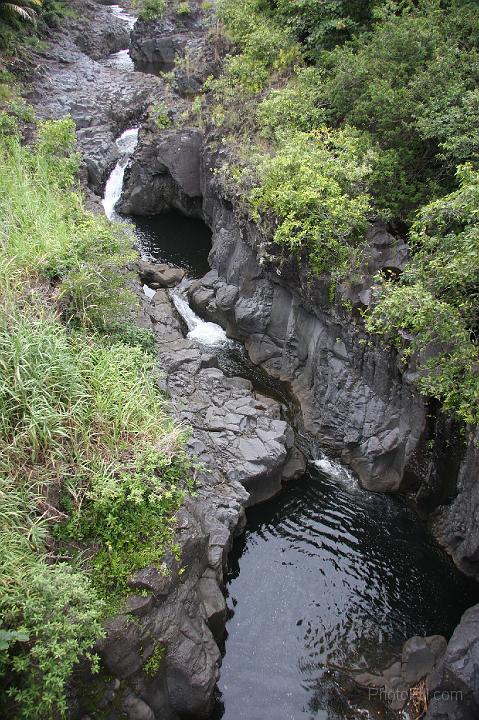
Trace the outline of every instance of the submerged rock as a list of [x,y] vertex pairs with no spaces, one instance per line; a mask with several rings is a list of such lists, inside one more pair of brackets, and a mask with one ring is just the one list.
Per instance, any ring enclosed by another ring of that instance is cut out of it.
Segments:
[[392,710],[401,711],[414,697],[414,690],[421,681],[427,681],[436,670],[446,650],[447,643],[445,638],[441,636],[431,636],[427,637],[412,637],[403,646],[401,658],[380,673],[372,673],[366,672],[354,673],[354,679],[358,684],[375,690],[385,701]]

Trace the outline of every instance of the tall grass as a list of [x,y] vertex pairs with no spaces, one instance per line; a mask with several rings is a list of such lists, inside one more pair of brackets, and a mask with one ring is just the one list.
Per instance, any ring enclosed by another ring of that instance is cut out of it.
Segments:
[[[182,447],[186,432],[171,419],[167,406],[156,390],[157,372],[152,358],[137,342],[139,332],[129,328],[124,318],[133,305],[121,267],[131,255],[131,238],[125,230],[86,212],[74,181],[78,167],[72,121],[39,123],[35,146],[22,147],[16,126],[10,117],[0,114],[0,546],[0,716],[33,720],[62,716],[67,712],[66,689],[73,667],[83,655],[96,665],[90,649],[102,632],[102,618],[118,607],[133,569],[160,561],[166,546],[172,542],[172,519],[189,484],[189,464]],[[82,562],[88,548],[89,563]]]

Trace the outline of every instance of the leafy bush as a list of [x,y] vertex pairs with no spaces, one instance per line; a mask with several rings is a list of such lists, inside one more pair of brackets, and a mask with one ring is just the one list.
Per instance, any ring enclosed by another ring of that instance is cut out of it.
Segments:
[[95,669],[97,661],[91,650],[95,641],[103,635],[102,620],[105,605],[98,598],[87,577],[64,564],[50,565],[40,558],[35,558],[27,542],[20,542],[14,531],[7,528],[1,530],[2,554],[0,561],[0,575],[2,586],[0,597],[0,610],[5,626],[15,628],[13,639],[5,649],[0,649],[0,675],[8,679],[8,688],[4,688],[0,708],[4,717],[16,717],[32,720],[53,717],[57,713],[65,714],[67,709],[65,685],[74,667],[82,657],[90,658]]
[[150,116],[158,129],[166,129],[172,126],[172,122],[169,116],[167,108],[164,104],[156,104],[150,111]]
[[371,163],[374,159],[374,152],[364,141],[362,137],[348,127],[338,131],[319,130],[312,133],[298,133],[290,139],[284,138],[277,154],[264,160],[259,168],[259,185],[251,192],[251,201],[257,213],[273,213],[278,220],[278,225],[274,233],[274,240],[294,253],[301,254],[305,251],[316,272],[330,271],[343,266],[349,254],[349,246],[358,244],[361,240],[367,224],[367,217],[370,204],[367,188],[367,179],[371,172]]
[[324,56],[325,71],[321,89],[322,101],[329,110],[329,121],[333,124],[347,122],[372,134],[381,147],[388,152],[394,168],[387,182],[378,184],[375,191],[383,204],[391,208],[394,215],[407,220],[418,205],[452,188],[456,164],[472,158],[468,153],[472,150],[477,154],[477,147],[471,147],[478,118],[474,113],[474,99],[469,93],[476,87],[479,69],[479,26],[476,9],[469,3],[452,3],[445,11],[439,0],[423,0],[415,6],[411,4],[400,11],[393,5],[391,12],[384,11],[382,19],[367,36],[362,36]]
[[39,9],[42,4],[41,0],[18,0],[14,3],[6,0],[0,0],[0,17],[5,21],[14,24],[18,21],[25,21],[35,23]]
[[177,10],[177,14],[181,16],[188,15],[191,13],[191,8],[188,2],[187,1],[183,1],[178,4]]
[[320,2],[316,0],[273,0],[272,4],[277,14],[281,17],[294,34],[304,44],[308,58],[317,59],[323,49],[330,48],[350,38],[371,23],[374,15],[374,8],[380,2],[372,0],[327,0]]
[[163,15],[166,9],[166,0],[134,0],[134,6],[137,10],[139,18],[149,21],[160,19]]
[[321,80],[321,72],[312,67],[299,68],[289,83],[283,88],[271,90],[261,103],[258,111],[261,134],[265,137],[277,142],[285,132],[303,131],[308,132],[325,125],[326,115],[324,109],[320,104],[320,96],[318,92],[318,86]]
[[218,15],[225,25],[229,39],[241,49],[238,55],[229,56],[226,61],[226,73],[232,81],[253,92],[258,92],[264,85],[271,71],[279,72],[287,68],[300,57],[299,47],[287,29],[275,21],[271,13],[267,12],[267,5],[261,0],[249,0],[239,3],[234,0],[220,0],[218,7]]
[[478,338],[479,292],[477,280],[479,275],[479,227],[477,215],[479,204],[479,173],[464,165],[458,172],[459,190],[422,208],[411,231],[411,244],[414,254],[399,283],[383,282],[380,287],[377,305],[366,320],[369,331],[383,334],[401,348],[405,362],[414,354],[418,357],[419,369],[418,383],[423,392],[440,400],[446,410],[454,410],[465,422],[478,422],[479,378]]

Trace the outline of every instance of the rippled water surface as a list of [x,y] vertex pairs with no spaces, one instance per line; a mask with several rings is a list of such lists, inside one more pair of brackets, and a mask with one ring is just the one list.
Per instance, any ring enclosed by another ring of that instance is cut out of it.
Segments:
[[286,720],[304,718],[338,719],[387,716],[378,707],[374,708],[341,669],[375,667],[388,662],[411,635],[450,634],[465,608],[478,601],[476,586],[462,577],[433,541],[420,519],[398,499],[363,492],[352,482],[339,481],[316,469],[275,499],[248,511],[248,529],[236,542],[233,554],[228,603],[234,614],[227,624],[226,650],[219,684],[225,711],[218,707],[215,717],[230,720]]

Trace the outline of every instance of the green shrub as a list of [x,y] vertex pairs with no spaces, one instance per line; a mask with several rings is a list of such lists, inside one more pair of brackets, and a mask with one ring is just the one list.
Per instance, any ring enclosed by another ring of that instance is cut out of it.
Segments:
[[179,3],[176,11],[178,15],[182,16],[191,14],[191,8],[188,2],[184,1]]
[[161,667],[166,654],[166,646],[162,643],[157,643],[154,648],[152,653],[144,665],[143,668],[148,677],[153,678],[157,675]]
[[166,11],[166,0],[134,0],[134,6],[138,13],[139,18],[149,21],[160,19]]
[[0,611],[4,625],[15,629],[13,639],[5,649],[0,649],[0,676],[8,677],[8,688],[3,687],[0,709],[3,716],[37,720],[54,717],[57,713],[66,714],[67,702],[65,687],[74,667],[82,657],[90,658],[95,668],[97,662],[92,652],[93,645],[104,633],[101,622],[105,606],[98,598],[86,576],[79,572],[75,572],[65,564],[51,565],[34,557],[26,542],[21,545],[13,531],[1,530],[2,554],[0,561],[0,578],[2,590],[0,594]]
[[348,128],[338,131],[319,130],[313,133],[298,133],[291,138],[285,138],[276,155],[265,159],[259,167],[259,184],[251,193],[251,201],[257,213],[273,213],[279,223],[274,232],[274,241],[289,251],[301,255],[305,252],[317,273],[342,268],[349,255],[349,247],[361,242],[366,227],[370,203],[367,191],[367,179],[371,172],[371,164],[376,156],[361,136]]
[[150,116],[153,121],[158,129],[166,129],[172,126],[172,122],[169,116],[167,108],[164,104],[156,104],[150,111]]
[[421,0],[416,6],[410,4],[384,12],[374,31],[334,50],[323,58],[325,69],[320,95],[332,124],[346,122],[371,133],[382,149],[388,151],[393,166],[388,178],[376,184],[374,191],[380,203],[391,208],[395,216],[410,220],[412,212],[421,204],[444,192],[452,189],[456,164],[477,156],[478,148],[474,139],[478,121],[473,92],[476,87],[479,68],[479,23],[476,10],[471,3],[447,3],[446,10],[439,0]]
[[399,283],[383,282],[379,290],[378,302],[367,319],[367,327],[371,332],[380,333],[397,345],[407,362],[413,353],[419,362],[419,387],[425,394],[438,398],[445,409],[455,411],[461,419],[469,423],[478,422],[479,379],[478,366],[479,294],[477,280],[479,273],[479,227],[477,215],[479,204],[479,174],[465,165],[458,172],[459,190],[422,208],[411,231],[410,241],[414,253]]
[[297,0],[293,2],[289,0],[275,0],[274,4],[275,12],[283,22],[285,22],[295,36],[304,44],[307,55],[312,59],[317,59],[322,51],[343,42],[367,27],[373,19],[375,6],[379,4],[378,0],[356,0],[352,2],[348,0]]
[[263,87],[271,72],[282,72],[301,57],[299,47],[289,32],[281,24],[277,24],[262,0],[247,0],[241,3],[230,0],[219,0],[218,13],[226,28],[227,33],[232,42],[238,46],[240,54],[227,57],[226,74],[235,82],[252,92],[257,92]]
[[276,141],[286,132],[303,131],[307,132],[325,125],[326,114],[324,108],[320,106],[320,99],[318,88],[322,74],[315,68],[310,67],[306,68],[299,68],[289,83],[284,88],[272,90],[261,103],[258,110],[259,118],[259,125],[263,136]]

